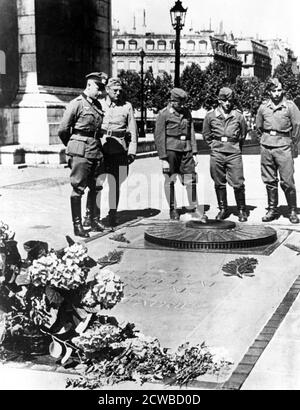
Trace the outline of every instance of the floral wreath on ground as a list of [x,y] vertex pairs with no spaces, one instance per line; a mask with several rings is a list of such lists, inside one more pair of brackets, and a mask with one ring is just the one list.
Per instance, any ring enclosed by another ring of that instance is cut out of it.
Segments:
[[67,236],[69,246],[60,251],[48,250],[48,243],[28,240],[23,246],[28,253],[27,259],[22,260],[17,248],[17,243],[14,239],[15,235],[6,224],[0,222],[0,340],[3,360],[7,351],[16,351],[22,354],[49,354],[64,366],[74,366],[82,375],[67,380],[67,387],[77,387],[93,389],[110,384],[131,380],[140,382],[160,380],[181,385],[206,373],[217,373],[228,370],[232,362],[224,357],[227,355],[208,348],[204,343],[196,346],[182,345],[174,354],[161,347],[157,339],[144,336],[131,322],[124,325],[119,324],[116,318],[101,312],[112,309],[124,297],[124,285],[119,276],[104,265],[103,260],[120,260],[120,255],[115,251],[111,257],[99,259],[98,263],[89,257],[85,245],[73,241]]

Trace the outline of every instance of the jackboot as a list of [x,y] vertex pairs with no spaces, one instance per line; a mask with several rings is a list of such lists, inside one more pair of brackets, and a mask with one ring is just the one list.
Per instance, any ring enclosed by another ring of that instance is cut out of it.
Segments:
[[276,187],[271,187],[267,186],[268,206],[268,211],[267,213],[262,219],[263,222],[269,222],[279,218],[280,215],[277,208],[278,204],[278,188]]
[[104,225],[100,222],[100,210],[97,204],[97,193],[98,192],[89,190],[88,195],[87,193],[86,213],[85,218],[83,224],[84,227],[94,232],[101,232],[105,229]]
[[287,200],[287,202],[289,209],[289,218],[290,222],[294,224],[298,224],[299,222],[299,218],[298,218],[296,210],[297,210],[297,203],[296,192],[294,189],[290,189],[285,191],[285,195]]
[[168,195],[166,193],[167,199],[167,200],[169,199],[169,215],[171,220],[176,220],[177,222],[180,218],[180,216],[176,208],[175,187],[174,181],[169,183],[170,195],[168,199]]
[[238,218],[239,222],[245,222],[249,219],[248,218],[246,211],[245,194],[245,190],[244,186],[237,189],[234,189],[234,191],[237,207],[239,212],[238,214]]
[[227,192],[226,187],[224,188],[218,188],[220,187],[216,188],[215,189],[217,197],[218,205],[220,210],[215,219],[219,220],[223,220],[229,217],[230,215],[230,213],[228,209],[227,196]]
[[74,236],[79,236],[85,238],[89,237],[89,233],[85,231],[82,225],[81,216],[81,199],[80,195],[75,197],[71,197],[71,208],[74,231]]
[[203,223],[207,223],[208,219],[207,215],[205,215],[204,207],[202,206],[200,207],[198,203],[196,184],[197,183],[193,183],[186,186],[187,194],[189,205],[189,209],[191,213],[192,219],[198,220],[199,221]]

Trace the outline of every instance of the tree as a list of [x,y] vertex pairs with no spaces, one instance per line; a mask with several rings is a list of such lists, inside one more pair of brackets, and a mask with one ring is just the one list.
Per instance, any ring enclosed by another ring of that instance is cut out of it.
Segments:
[[280,63],[276,68],[273,76],[278,78],[282,84],[285,91],[286,91],[287,97],[293,100],[298,97],[299,97],[300,93],[300,78],[299,74],[294,74],[291,63]]
[[164,72],[162,77],[158,76],[155,81],[154,93],[152,101],[152,108],[156,111],[158,111],[165,107],[169,101],[171,89],[173,88],[173,82],[172,77],[169,73]]
[[208,65],[204,72],[204,77],[203,100],[203,105],[205,108],[209,108],[213,107],[217,105],[217,99],[218,93],[221,88],[225,86],[230,86],[230,82],[227,73],[226,69],[223,63],[219,62],[213,62]]
[[248,110],[252,116],[255,116],[259,107],[263,100],[266,96],[265,90],[266,84],[262,82],[256,77],[249,78],[246,79],[238,76],[235,83],[233,88],[235,92],[237,99],[239,107],[244,110]]
[[128,70],[127,71],[123,70],[122,70],[119,75],[122,85],[122,98],[127,101],[129,101],[132,105],[134,109],[139,109],[141,105],[140,101],[141,99],[141,80],[140,75],[136,72]]
[[204,97],[203,92],[205,81],[205,75],[200,66],[196,63],[192,63],[191,65],[186,67],[183,72],[180,79],[181,87],[188,93],[189,97],[188,105],[191,110],[197,110],[201,108],[204,102]]

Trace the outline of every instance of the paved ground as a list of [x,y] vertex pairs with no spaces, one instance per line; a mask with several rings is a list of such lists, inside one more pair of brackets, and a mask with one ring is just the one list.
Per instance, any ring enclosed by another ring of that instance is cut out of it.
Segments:
[[[194,344],[205,341],[209,346],[223,348],[234,362],[231,372],[220,377],[202,377],[196,388],[221,388],[224,382],[231,380],[231,384],[225,383],[225,388],[260,389],[300,389],[300,359],[297,347],[300,336],[299,312],[300,308],[299,288],[296,284],[287,309],[280,315],[281,323],[273,324],[274,332],[261,343],[259,349],[253,347],[253,342],[263,336],[262,331],[298,277],[298,255],[283,244],[290,243],[300,246],[300,226],[291,226],[286,217],[270,223],[283,241],[270,256],[249,254],[258,259],[258,265],[253,278],[225,277],[221,267],[241,254],[195,252],[148,249],[142,244],[143,233],[148,224],[167,219],[168,215],[162,189],[163,185],[158,158],[138,159],[132,166],[128,184],[124,185],[120,207],[121,221],[140,219],[121,230],[131,242],[125,250],[120,264],[113,266],[126,284],[124,300],[110,312],[121,320],[133,322],[146,334],[158,337],[162,345],[174,349],[186,340]],[[12,168],[0,167],[0,218],[15,229],[20,251],[25,241],[35,239],[47,241],[51,247],[59,248],[66,245],[65,235],[73,236],[69,205],[68,168]],[[64,389],[66,375],[58,372],[51,373],[51,367],[41,364],[33,369],[29,362],[0,366],[0,389]],[[247,202],[250,213],[248,224],[261,226],[261,217],[265,213],[266,197],[259,173],[259,155],[245,155],[244,160]],[[199,190],[200,202],[210,207],[207,213],[213,219],[217,211],[215,195],[209,173],[209,156],[198,155]],[[88,243],[90,255],[98,258],[119,247],[120,243],[112,241],[109,234]],[[186,203],[185,192],[178,183],[176,188],[179,206]],[[107,189],[103,193],[103,218],[107,212]],[[300,181],[300,163],[296,162],[296,182]],[[251,353],[252,366],[244,361],[249,348]],[[228,189],[229,204],[234,205],[233,190]],[[285,211],[285,199],[280,191],[281,210]],[[141,388],[127,383],[120,388]],[[230,219],[236,221],[235,208],[232,208],[233,214]],[[142,387],[147,389],[158,388],[152,385]]]

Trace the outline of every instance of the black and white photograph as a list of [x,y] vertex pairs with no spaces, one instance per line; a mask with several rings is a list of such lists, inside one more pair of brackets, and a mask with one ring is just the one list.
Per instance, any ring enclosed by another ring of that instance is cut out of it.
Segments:
[[96,391],[94,406],[130,407],[148,405],[200,405],[204,394],[226,391],[271,391],[300,390],[300,63],[299,0],[147,0],[0,0],[0,390]]

